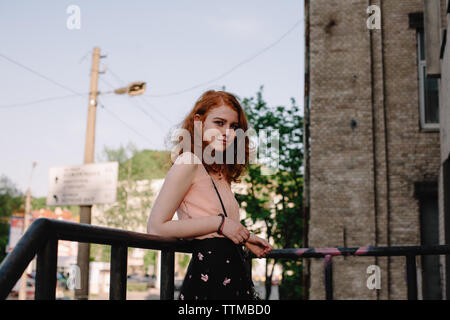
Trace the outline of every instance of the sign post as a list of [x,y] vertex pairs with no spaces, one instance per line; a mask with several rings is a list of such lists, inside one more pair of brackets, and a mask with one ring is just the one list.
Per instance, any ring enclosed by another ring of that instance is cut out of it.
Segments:
[[[74,205],[80,205],[80,223],[85,223],[90,224],[91,216],[91,208],[93,204],[108,203],[112,203],[116,201],[118,173],[118,162],[107,162],[103,163],[87,163],[83,165],[63,167],[56,167],[50,168],[49,175],[49,185],[47,197],[47,206]],[[89,243],[79,243],[78,246],[77,265],[80,271],[80,287],[75,290],[75,298],[78,300],[87,300],[89,291],[89,254],[90,256]]]
[[106,162],[104,163],[95,163],[75,166],[55,167],[50,168],[49,173],[49,184],[47,198],[47,206],[76,205],[91,205],[105,203],[111,203],[116,201],[118,170],[118,162]]

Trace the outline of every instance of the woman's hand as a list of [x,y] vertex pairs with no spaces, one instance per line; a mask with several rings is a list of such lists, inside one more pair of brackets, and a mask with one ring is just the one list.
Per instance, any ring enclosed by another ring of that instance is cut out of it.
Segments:
[[224,223],[222,231],[223,235],[230,239],[236,244],[241,244],[248,240],[251,234],[250,233],[240,222],[237,222],[227,217],[225,217]]
[[273,248],[265,239],[258,237],[252,233],[250,233],[250,236],[248,240],[245,244],[246,247],[259,258],[263,257],[273,249]]

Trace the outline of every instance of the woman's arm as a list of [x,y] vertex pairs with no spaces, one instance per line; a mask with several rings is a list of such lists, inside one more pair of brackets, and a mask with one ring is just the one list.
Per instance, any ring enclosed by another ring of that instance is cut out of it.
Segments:
[[249,238],[245,244],[246,247],[255,254],[258,258],[262,258],[263,257],[267,254],[273,249],[271,245],[268,242],[268,241],[255,235],[252,233],[250,233],[250,237]]
[[216,216],[192,219],[176,220],[172,220],[173,216],[191,185],[199,165],[193,162],[186,161],[190,153],[186,153],[178,157],[166,176],[164,183],[153,205],[147,224],[147,232],[156,235],[181,238],[202,235],[216,231],[221,222],[221,216]]
[[[178,238],[184,238],[200,236],[217,231],[222,219],[219,215],[192,219],[172,220],[174,214],[186,194],[194,179],[196,171],[198,170],[198,164],[194,162],[193,153],[187,152],[179,156],[167,174],[166,178],[160,192],[153,205],[147,224],[147,233],[162,236]],[[250,235],[249,231],[241,224],[225,217],[223,228],[223,235],[229,238],[235,243],[240,243],[247,239]]]
[[[147,224],[147,232],[151,234],[170,237],[183,238],[199,236],[211,233],[217,231],[222,219],[219,215],[192,219],[172,220],[173,216],[191,185],[198,169],[198,164],[194,162],[192,158],[189,159],[189,155],[193,156],[193,154],[188,152],[178,157],[166,176],[164,183],[153,205]],[[240,243],[247,239],[250,235],[249,231],[241,224],[225,217],[223,228],[223,235],[229,238],[235,243]]]

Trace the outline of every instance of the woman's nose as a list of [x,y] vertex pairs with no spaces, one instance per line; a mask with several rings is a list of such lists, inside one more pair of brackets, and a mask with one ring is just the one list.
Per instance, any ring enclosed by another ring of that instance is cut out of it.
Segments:
[[235,136],[235,132],[231,127],[226,133],[225,131],[224,137],[227,139],[233,139]]
[[231,126],[228,126],[225,130],[225,132],[229,134],[233,134],[235,132],[235,128],[230,125]]
[[222,137],[226,137],[230,130],[227,127],[223,126],[223,127],[218,130],[220,130],[220,134]]

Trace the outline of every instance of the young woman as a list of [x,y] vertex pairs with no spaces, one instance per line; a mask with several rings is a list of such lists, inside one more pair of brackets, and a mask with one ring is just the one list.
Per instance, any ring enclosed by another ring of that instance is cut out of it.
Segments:
[[[222,91],[209,90],[199,98],[194,107],[182,123],[181,128],[188,133],[188,141],[183,141],[185,147],[178,151],[161,189],[153,205],[148,222],[147,231],[152,234],[191,240],[193,245],[193,254],[184,279],[178,299],[183,300],[251,299],[249,282],[237,247],[244,245],[260,259],[272,250],[272,246],[265,240],[248,231],[240,222],[239,205],[231,189],[231,182],[240,182],[239,178],[249,160],[248,138],[241,139],[236,130],[241,129],[245,132],[248,128],[247,119],[238,101],[232,94]],[[179,220],[171,220],[176,210]],[[242,155],[245,161],[237,161]]]

